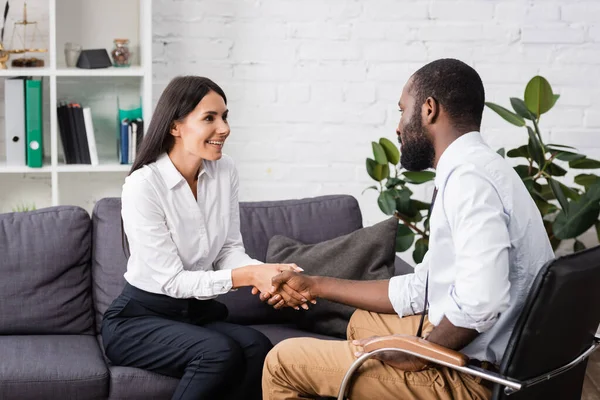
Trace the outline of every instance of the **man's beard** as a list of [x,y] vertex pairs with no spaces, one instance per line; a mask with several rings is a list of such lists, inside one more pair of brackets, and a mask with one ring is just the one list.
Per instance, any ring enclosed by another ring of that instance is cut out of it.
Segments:
[[402,143],[400,164],[404,169],[411,171],[421,171],[433,167],[435,155],[435,151],[432,143],[427,136],[426,132],[423,128],[419,113],[415,113],[407,125],[404,127],[403,132],[404,141]]

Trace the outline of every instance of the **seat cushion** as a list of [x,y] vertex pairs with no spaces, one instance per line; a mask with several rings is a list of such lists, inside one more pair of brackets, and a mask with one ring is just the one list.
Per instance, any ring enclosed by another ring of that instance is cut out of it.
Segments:
[[165,400],[171,398],[180,380],[141,369],[128,367],[114,366],[110,366],[110,385],[109,400]]
[[290,324],[261,324],[259,325],[251,325],[249,326],[259,331],[269,338],[273,345],[275,345],[286,339],[293,338],[307,337],[325,340],[340,340],[337,338],[301,330]]
[[0,334],[93,334],[93,312],[90,286],[91,222],[88,213],[82,208],[71,206],[58,206],[27,212],[0,214],[0,253],[3,257],[0,266]]
[[35,335],[30,336],[0,336],[0,399],[38,400],[91,399],[99,399],[106,398],[108,394],[109,373],[102,354],[95,337],[90,335]]

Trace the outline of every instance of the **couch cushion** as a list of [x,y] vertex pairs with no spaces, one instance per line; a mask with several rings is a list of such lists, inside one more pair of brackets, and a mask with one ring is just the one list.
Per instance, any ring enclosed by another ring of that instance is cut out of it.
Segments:
[[332,195],[296,200],[273,201],[240,203],[240,227],[246,251],[250,256],[265,262],[269,240],[276,235],[286,236],[308,244],[317,243],[341,236],[362,228],[362,215],[357,201],[354,197],[347,195]]
[[[395,246],[398,221],[394,216],[369,227],[363,228],[349,234],[320,243],[307,245],[283,236],[275,236],[270,240],[267,256],[267,262],[276,263],[288,263],[293,262],[303,269],[306,275],[325,276],[341,279],[364,281],[390,279],[394,274]],[[285,314],[301,329],[308,331],[345,339],[347,324],[356,308],[322,299],[305,312],[286,310]]]
[[128,263],[122,246],[121,225],[121,202],[120,198],[105,198],[98,201],[95,205],[92,216],[93,249],[92,254],[92,290],[94,301],[96,329],[99,333],[103,314],[111,303],[121,292],[125,284],[124,275]]
[[91,225],[88,213],[82,208],[71,206],[59,206],[28,212],[0,214],[0,277],[0,334],[93,334],[93,313],[90,286]]
[[95,337],[90,335],[29,335],[25,336],[0,336],[0,399],[34,400],[43,399],[98,399],[105,398],[108,394],[108,370]]
[[304,331],[297,328],[292,324],[261,324],[259,325],[251,325],[249,326],[259,331],[269,338],[273,345],[275,345],[286,339],[293,338],[306,337],[327,340],[340,340],[337,338],[321,334]]
[[159,399],[163,400],[171,398],[180,380],[141,369],[129,367],[113,366],[109,366],[110,378],[109,400],[144,400]]

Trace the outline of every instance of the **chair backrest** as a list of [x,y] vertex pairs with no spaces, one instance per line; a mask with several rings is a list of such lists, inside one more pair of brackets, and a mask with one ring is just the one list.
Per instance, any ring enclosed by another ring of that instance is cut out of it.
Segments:
[[[511,337],[500,370],[503,375],[522,380],[533,378],[565,365],[589,348],[600,323],[600,246],[553,260],[543,267],[536,278]],[[493,400],[517,400],[580,399],[587,362],[582,362],[579,366],[559,376],[507,397],[503,391],[503,387],[496,385],[493,396]]]

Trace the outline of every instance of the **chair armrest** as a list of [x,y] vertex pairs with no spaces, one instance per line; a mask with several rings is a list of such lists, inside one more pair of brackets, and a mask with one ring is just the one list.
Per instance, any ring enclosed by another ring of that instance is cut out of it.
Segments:
[[441,361],[455,366],[462,367],[466,366],[469,360],[467,356],[461,353],[444,347],[415,336],[403,335],[394,335],[375,338],[368,345],[364,346],[365,352],[369,353],[375,350],[385,348],[389,348],[406,350],[416,355],[421,355]]

